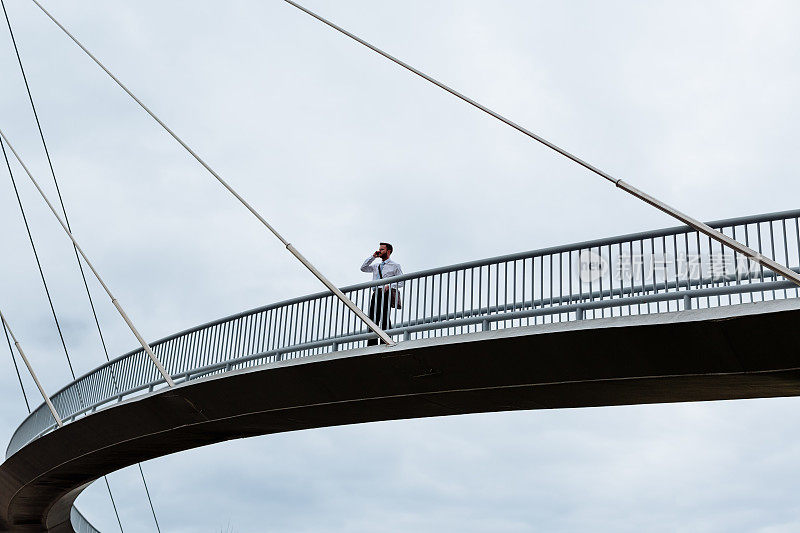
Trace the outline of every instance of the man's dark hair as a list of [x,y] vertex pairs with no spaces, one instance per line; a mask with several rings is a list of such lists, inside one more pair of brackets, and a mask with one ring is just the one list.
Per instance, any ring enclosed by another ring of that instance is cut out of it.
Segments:
[[391,244],[383,242],[382,242],[378,244],[385,246],[387,250],[391,253],[393,252],[393,247]]

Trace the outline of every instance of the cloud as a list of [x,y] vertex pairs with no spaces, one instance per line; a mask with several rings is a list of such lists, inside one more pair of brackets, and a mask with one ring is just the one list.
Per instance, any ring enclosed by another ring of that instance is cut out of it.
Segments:
[[[281,3],[163,4],[147,1],[134,4],[62,1],[51,8],[111,68],[339,285],[363,280],[356,268],[376,242],[390,237],[405,271],[675,224],[671,220],[510,129]],[[790,531],[797,528],[798,508],[792,497],[797,468],[792,399],[479,415],[326,429],[238,441],[154,460],[145,465],[163,530],[417,531],[732,530]],[[308,6],[580,156],[704,220],[796,208],[797,36],[795,3],[494,2],[318,2]],[[10,11],[75,233],[147,338],[152,339],[244,309],[319,290],[318,283],[193,161],[29,3],[10,3]],[[68,381],[68,372],[10,186],[0,186],[1,303],[51,393]],[[17,167],[14,168],[76,369],[84,373],[104,360],[69,245]],[[0,36],[0,127],[9,135],[50,194],[54,192],[8,38]],[[126,530],[154,529],[137,470],[129,468],[110,476]],[[0,376],[0,423],[9,437],[25,413],[8,355]],[[136,344],[97,285],[90,280],[112,357]],[[102,483],[96,483],[78,501],[86,515],[108,532],[117,527]]]

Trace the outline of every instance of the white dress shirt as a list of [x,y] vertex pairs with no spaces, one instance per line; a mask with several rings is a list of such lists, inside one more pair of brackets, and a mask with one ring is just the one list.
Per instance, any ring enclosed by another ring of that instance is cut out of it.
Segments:
[[[373,256],[369,256],[362,265],[360,269],[363,272],[372,272],[374,280],[402,275],[402,270],[400,265],[390,259],[385,260],[378,264],[374,265],[372,263],[377,258]],[[402,287],[404,283],[403,281],[392,283],[390,284],[392,288],[397,288]]]

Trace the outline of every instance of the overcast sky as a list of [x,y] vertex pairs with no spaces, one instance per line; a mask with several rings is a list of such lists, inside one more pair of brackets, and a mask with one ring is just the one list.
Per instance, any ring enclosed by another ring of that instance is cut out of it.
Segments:
[[[281,1],[190,2],[63,0],[45,5],[338,285],[367,280],[357,268],[380,239],[392,242],[405,272],[490,256],[674,225],[674,221],[518,133],[342,36]],[[163,531],[332,531],[336,532],[409,531],[797,531],[800,526],[800,429],[795,398],[707,403],[502,413],[380,423],[252,438],[168,456],[144,464]],[[594,164],[702,220],[798,208],[800,6],[793,2],[608,1],[604,2],[306,0],[307,6]],[[75,234],[148,340],[243,310],[321,289],[315,279],[28,0],[6,0]],[[0,173],[0,304],[51,393],[71,379],[5,168]],[[21,173],[13,166],[77,373],[85,373],[104,360],[69,243]],[[0,25],[0,125],[51,193],[53,189],[7,30]],[[154,531],[138,471],[132,467],[109,475],[126,531]],[[9,355],[0,355],[0,435],[5,443],[26,413]],[[112,357],[136,345],[95,282],[91,283]],[[79,508],[101,531],[118,530],[104,485],[97,482],[78,499]]]

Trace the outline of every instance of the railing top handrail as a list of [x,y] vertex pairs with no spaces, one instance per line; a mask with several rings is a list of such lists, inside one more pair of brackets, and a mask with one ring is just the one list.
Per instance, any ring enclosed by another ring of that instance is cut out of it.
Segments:
[[[689,226],[684,225],[663,229],[640,232],[526,251],[417,271],[390,278],[392,283],[455,271],[520,259],[548,255],[630,241],[678,234],[695,231]],[[158,340],[150,344],[159,344],[190,333],[253,314],[332,295],[331,291],[322,291],[261,306],[189,328]],[[707,222],[710,227],[726,227],[800,217],[800,209],[757,215],[753,215]],[[385,284],[385,280],[375,280],[346,286],[339,288],[344,292],[357,290]],[[136,349],[119,357],[124,357],[140,351]]]
[[[521,252],[466,262],[409,273],[391,278],[392,283],[403,281],[510,261],[599,247],[626,242],[693,232],[694,228],[684,225],[668,228],[634,233]],[[224,323],[258,313],[332,295],[331,291],[323,291],[262,306],[204,323],[170,335],[149,344],[156,347],[173,339]],[[711,227],[729,227],[794,218],[800,218],[800,209],[756,215],[752,215],[706,222]],[[142,351],[140,347],[123,354],[91,370],[60,388],[53,396],[57,396],[75,383],[119,361]],[[386,284],[386,280],[375,280],[347,286],[340,288],[345,292]],[[30,413],[22,423],[20,427],[39,410],[40,405]]]
[[[532,257],[543,256],[631,241],[656,237],[667,236],[696,231],[688,225],[656,230],[652,230],[580,242],[497,256],[418,271],[390,278],[392,283],[420,278],[450,272]],[[167,341],[192,332],[256,313],[332,295],[329,290],[289,299],[251,309],[193,327],[154,342],[156,344]],[[800,209],[757,215],[753,215],[707,222],[710,227],[727,227],[792,218],[800,218]],[[344,292],[357,290],[386,284],[386,280],[375,280],[346,286],[339,288]],[[139,352],[135,349],[132,353]]]
[[[630,241],[678,234],[695,231],[691,227],[684,225],[664,229],[647,231],[550,247],[498,256],[413,272],[391,278],[392,283],[460,270],[520,259],[548,255]],[[269,304],[241,312],[195,326],[160,339],[150,344],[159,344],[190,333],[253,314],[332,295],[331,291],[322,291]],[[800,217],[800,209],[757,215],[753,215],[707,222],[710,227],[726,227]],[[375,280],[341,287],[342,292],[352,291],[385,284],[385,280]],[[136,349],[117,358],[126,357],[140,350]]]

